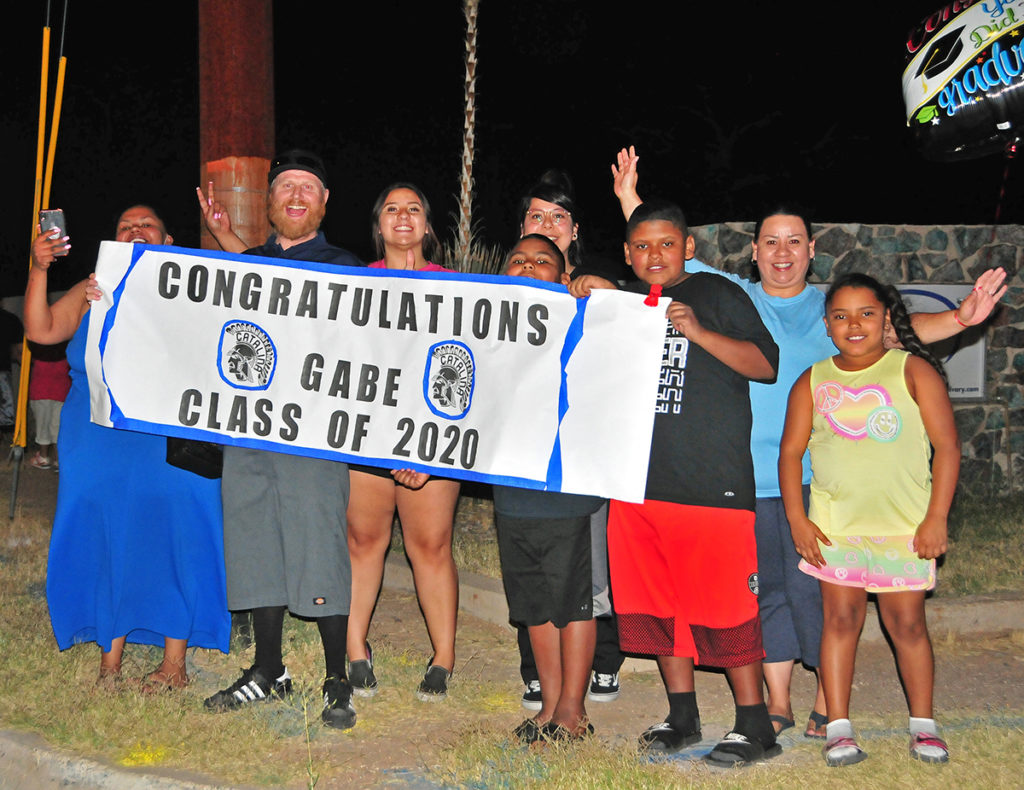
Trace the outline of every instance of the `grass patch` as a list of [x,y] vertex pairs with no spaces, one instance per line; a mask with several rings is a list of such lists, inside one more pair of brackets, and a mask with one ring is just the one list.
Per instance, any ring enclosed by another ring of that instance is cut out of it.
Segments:
[[[851,782],[868,787],[909,788],[941,782],[950,787],[1019,786],[1021,760],[1007,756],[1024,753],[1024,710],[1008,696],[1015,708],[996,715],[966,698],[956,711],[943,711],[942,724],[953,751],[953,762],[941,768],[913,763],[906,754],[905,714],[874,718],[859,715],[856,722],[871,760],[841,772],[825,768],[817,744],[797,738],[776,761],[732,774],[687,761],[649,762],[637,756],[628,731],[613,744],[599,738],[576,749],[524,750],[508,743],[509,731],[520,717],[518,680],[494,677],[493,667],[515,664],[512,637],[490,664],[475,659],[480,646],[462,633],[451,697],[442,704],[420,704],[412,697],[429,655],[426,639],[417,637],[421,650],[409,649],[409,636],[373,637],[380,691],[372,700],[356,699],[360,723],[345,734],[324,728],[319,721],[322,654],[315,624],[286,617],[283,648],[298,691],[287,702],[262,705],[227,714],[207,714],[201,699],[231,683],[253,660],[253,649],[228,656],[198,649],[188,652],[192,685],[181,693],[142,698],[130,685],[111,693],[95,687],[99,651],[90,643],[60,653],[54,645],[45,599],[46,553],[52,510],[23,499],[13,520],[0,519],[0,643],[5,665],[0,677],[0,719],[4,726],[38,733],[54,746],[117,765],[200,771],[224,784],[325,788],[430,782],[449,787],[655,788],[668,787],[728,788],[758,785],[769,788],[838,788]],[[953,547],[942,573],[944,593],[1024,590],[1024,580],[1008,560],[1022,555],[1022,502],[959,501],[952,520]],[[459,502],[454,548],[459,567],[496,577],[498,565],[490,499],[468,495]],[[946,636],[935,644],[943,662],[990,649],[1003,657],[1024,651],[1024,633],[1010,636],[1011,646]],[[161,650],[130,644],[125,655],[124,675],[139,678],[159,664]],[[636,677],[630,684],[657,683],[656,677]],[[381,623],[393,613],[378,611]],[[402,767],[381,772],[381,765]]]
[[493,502],[488,498],[461,497],[457,511],[453,540],[453,554],[458,568],[500,580],[501,576],[496,533],[493,518]]
[[850,786],[915,790],[939,782],[948,787],[1019,787],[1020,760],[1007,760],[1007,755],[1019,754],[1024,742],[1023,718],[994,723],[972,717],[948,718],[942,726],[953,756],[946,766],[925,765],[909,758],[905,716],[858,718],[859,742],[870,758],[854,768],[839,770],[826,767],[820,753],[821,742],[788,739],[783,755],[767,763],[736,770],[715,769],[693,758],[645,759],[630,745],[609,748],[597,740],[575,747],[510,748],[498,732],[462,732],[457,746],[446,750],[432,778],[440,785],[473,788],[554,788],[562,790],[585,788],[616,790],[624,787],[639,790],[673,787],[706,788],[710,790],[756,787],[788,790],[846,789]]
[[951,595],[1024,591],[1024,568],[1019,560],[1024,554],[1024,501],[1021,497],[1003,498],[957,497],[950,515],[950,547],[939,574],[942,594]]
[[[96,687],[99,652],[92,642],[58,652],[50,628],[44,585],[50,514],[21,506],[15,520],[0,519],[0,644],[5,660],[0,679],[0,721],[4,726],[38,733],[51,745],[117,766],[198,771],[223,783],[279,787],[344,787],[377,785],[382,755],[395,755],[393,765],[420,765],[406,750],[420,748],[425,737],[451,739],[452,720],[469,727],[486,727],[489,720],[506,721],[519,707],[514,684],[497,682],[474,661],[472,641],[464,642],[452,684],[453,694],[442,704],[423,704],[412,698],[430,654],[425,637],[420,651],[381,637],[374,640],[375,661],[382,688],[373,700],[356,699],[359,721],[355,730],[340,732],[323,727],[320,721],[323,656],[316,624],[286,617],[282,645],[297,690],[286,700],[221,714],[206,713],[201,704],[205,697],[233,682],[253,660],[253,648],[230,656],[194,648],[187,654],[191,685],[181,693],[142,697],[130,680],[111,692]],[[126,678],[141,678],[160,663],[161,649],[129,644],[124,654],[123,673]],[[510,641],[508,662],[513,661]]]

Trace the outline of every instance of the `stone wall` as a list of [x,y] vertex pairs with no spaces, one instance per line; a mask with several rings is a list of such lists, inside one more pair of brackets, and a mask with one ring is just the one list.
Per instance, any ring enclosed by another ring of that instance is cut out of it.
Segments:
[[[890,283],[970,283],[986,269],[1002,266],[1008,274],[1009,291],[987,326],[986,397],[983,401],[953,402],[963,450],[960,489],[975,495],[1006,495],[1024,490],[1024,290],[1024,226],[906,226],[836,223],[813,226],[817,249],[809,278],[811,282],[829,282],[833,277],[852,271],[864,272]],[[731,272],[749,276],[753,223],[724,223],[693,228],[699,260]]]

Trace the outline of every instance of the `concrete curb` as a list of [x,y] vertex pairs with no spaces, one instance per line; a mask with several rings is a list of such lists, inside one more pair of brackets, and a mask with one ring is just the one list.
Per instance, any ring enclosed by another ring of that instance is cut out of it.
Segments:
[[[0,787],[39,790],[73,787],[105,790],[212,790],[229,786],[208,783],[204,778],[177,771],[164,771],[152,768],[135,770],[104,764],[52,748],[36,734],[0,729]],[[963,635],[1024,630],[1024,594],[983,595],[954,599],[933,598],[928,605],[929,630],[934,638],[953,632]],[[507,606],[501,581],[462,570],[460,574],[460,609],[486,621],[509,628]],[[392,590],[415,592],[412,573],[405,557],[392,555],[385,565],[384,585]],[[623,667],[623,672],[656,671],[656,664],[650,659],[628,658]],[[883,639],[877,618],[869,614],[862,639],[872,641]]]
[[132,769],[105,764],[53,748],[36,734],[0,729],[0,786],[6,790],[46,790],[71,787],[95,790],[220,790],[225,787],[238,790],[238,786],[212,784],[184,771],[174,771],[156,768]]

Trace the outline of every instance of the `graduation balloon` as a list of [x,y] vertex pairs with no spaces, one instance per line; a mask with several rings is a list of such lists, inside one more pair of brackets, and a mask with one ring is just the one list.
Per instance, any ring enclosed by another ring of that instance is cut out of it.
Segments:
[[989,154],[1013,151],[1024,133],[1024,0],[954,0],[924,19],[909,32],[906,44],[906,68],[903,74],[903,90],[907,120],[925,156],[932,159],[950,161],[975,158]]

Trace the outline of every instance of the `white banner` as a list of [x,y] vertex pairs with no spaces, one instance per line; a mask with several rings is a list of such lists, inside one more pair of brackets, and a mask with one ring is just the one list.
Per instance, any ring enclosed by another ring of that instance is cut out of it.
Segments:
[[395,468],[411,468],[449,477],[641,501],[644,491],[664,333],[666,298],[656,307],[644,306],[643,296],[607,291],[576,301],[561,287],[524,278],[366,269],[178,248],[103,242],[95,271],[105,297],[91,308],[87,357],[94,421],[114,427]]

